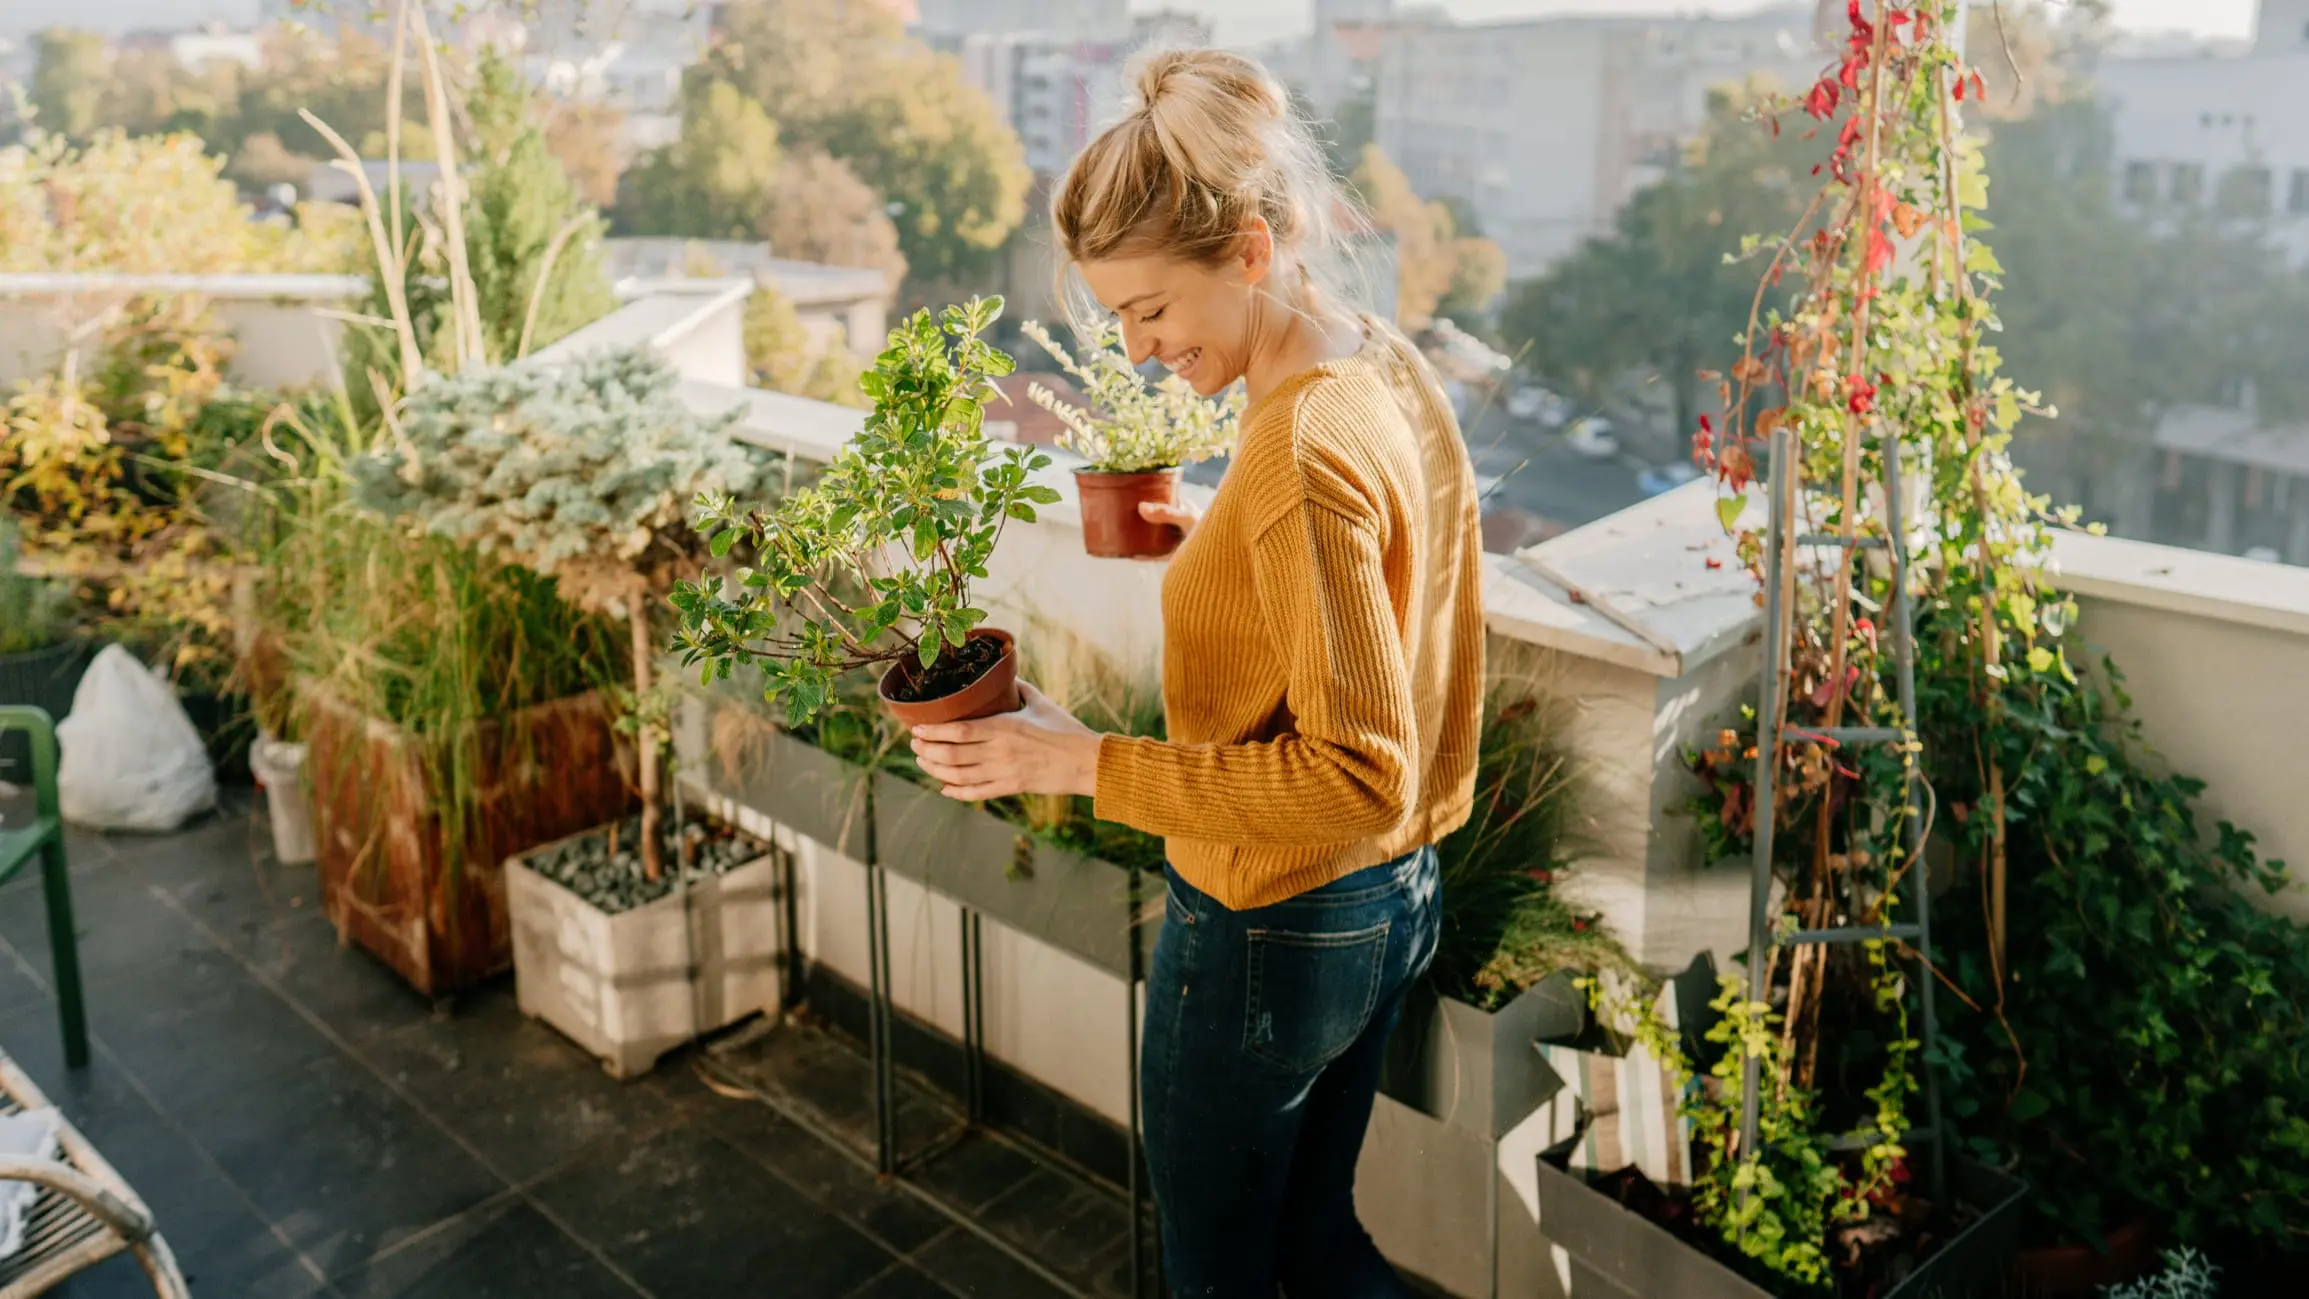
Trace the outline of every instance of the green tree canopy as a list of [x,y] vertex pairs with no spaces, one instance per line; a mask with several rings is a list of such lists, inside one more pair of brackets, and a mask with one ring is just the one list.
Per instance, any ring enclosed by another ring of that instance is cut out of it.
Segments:
[[782,156],[779,127],[756,101],[731,82],[693,69],[684,86],[681,137],[652,152],[622,177],[617,215],[620,228],[632,233],[722,239],[755,239],[770,212]]
[[1444,201],[1422,199],[1402,172],[1377,144],[1366,143],[1350,180],[1378,225],[1394,234],[1397,271],[1397,317],[1405,326],[1423,327],[1449,303],[1447,314],[1475,315],[1487,311],[1506,284],[1505,254],[1491,241],[1463,234],[1452,206]]
[[[1002,123],[992,103],[964,81],[959,61],[906,38],[896,18],[882,7],[835,0],[738,0],[724,13],[724,39],[711,59],[716,72],[740,85],[775,120],[788,147],[816,146],[842,162],[887,202],[908,267],[924,281],[948,281],[985,274],[1025,215],[1025,197],[1032,180],[1016,136]],[[795,31],[811,32],[808,42],[792,39]]]
[[492,48],[482,51],[467,108],[471,131],[465,147],[473,154],[466,242],[489,356],[507,360],[547,344],[604,315],[615,306],[600,245],[606,226],[546,145],[532,93],[511,61]]
[[55,28],[40,31],[35,40],[35,57],[30,93],[38,127],[74,141],[85,141],[103,124],[101,114],[109,65],[103,38],[94,32]]

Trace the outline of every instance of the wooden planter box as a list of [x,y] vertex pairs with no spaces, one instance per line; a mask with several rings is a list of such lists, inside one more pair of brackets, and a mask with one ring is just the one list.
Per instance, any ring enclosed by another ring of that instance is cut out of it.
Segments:
[[525,864],[528,853],[505,862],[505,892],[511,920],[518,1005],[525,1014],[542,1019],[601,1059],[611,1075],[624,1080],[646,1074],[665,1052],[761,1010],[777,1007],[781,996],[780,909],[782,900],[776,856],[768,854],[628,912],[611,914]]
[[[1563,1146],[1538,1158],[1540,1229],[1573,1259],[1574,1294],[1616,1293],[1635,1299],[1772,1299],[1771,1293],[1642,1214],[1629,1210],[1559,1165]],[[1959,1157],[1950,1160],[1948,1174],[1957,1194],[1980,1212],[1978,1217],[1901,1282],[1882,1292],[1879,1299],[1966,1299],[2002,1293],[2027,1196],[2025,1184],[2001,1172]],[[1598,1283],[1606,1289],[1582,1288],[1584,1282]]]
[[1424,980],[1410,994],[1391,1042],[1381,1089],[1389,1096],[1433,1118],[1497,1139],[1519,1124],[1546,1100],[1558,1083],[1532,1044],[1537,1041],[1576,1038],[1588,1020],[1587,995],[1575,985],[1578,974],[1566,971],[1545,978],[1496,1010],[1488,1011],[1437,991]]
[[883,771],[874,775],[875,852],[881,865],[1010,928],[1061,949],[1121,978],[1132,974],[1132,944],[1137,944],[1140,976],[1149,968],[1165,895],[1164,881],[1151,875],[1141,879],[1139,905],[1134,915],[1126,869],[1054,846],[976,806],[958,802]]
[[482,727],[478,740],[477,802],[453,852],[422,745],[397,726],[356,712],[323,692],[306,691],[308,773],[324,911],[343,937],[370,951],[426,996],[445,996],[509,968],[512,952],[502,863],[515,854],[618,818],[635,804],[604,699],[590,693],[538,705]]

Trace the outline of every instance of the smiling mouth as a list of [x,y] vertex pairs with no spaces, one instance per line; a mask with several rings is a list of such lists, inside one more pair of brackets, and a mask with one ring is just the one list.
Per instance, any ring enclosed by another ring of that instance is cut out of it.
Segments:
[[1165,365],[1174,376],[1185,376],[1201,357],[1202,349],[1198,347],[1165,361]]

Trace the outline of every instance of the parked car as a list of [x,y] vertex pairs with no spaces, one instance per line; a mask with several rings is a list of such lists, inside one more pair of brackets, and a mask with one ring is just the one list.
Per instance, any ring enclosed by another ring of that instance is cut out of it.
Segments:
[[1664,466],[1643,470],[1637,477],[1638,488],[1648,497],[1660,495],[1701,477],[1699,470],[1687,462],[1678,461]]
[[1590,416],[1573,423],[1565,433],[1565,443],[1576,454],[1593,459],[1609,459],[1620,454],[1621,446],[1608,419],[1601,416]]
[[1548,428],[1559,426],[1569,417],[1569,404],[1559,395],[1540,385],[1526,384],[1514,389],[1507,398],[1506,409],[1511,418],[1523,421],[1534,421]]

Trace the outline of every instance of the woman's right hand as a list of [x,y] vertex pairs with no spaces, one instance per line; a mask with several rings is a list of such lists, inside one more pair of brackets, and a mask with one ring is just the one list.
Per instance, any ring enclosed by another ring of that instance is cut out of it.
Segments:
[[[1136,506],[1142,519],[1150,523],[1175,527],[1180,531],[1182,540],[1193,533],[1203,515],[1203,508],[1198,504],[1184,500],[1174,503],[1143,501]],[[1148,558],[1168,558],[1162,555]]]

